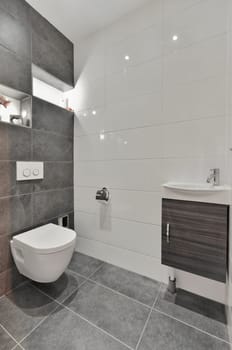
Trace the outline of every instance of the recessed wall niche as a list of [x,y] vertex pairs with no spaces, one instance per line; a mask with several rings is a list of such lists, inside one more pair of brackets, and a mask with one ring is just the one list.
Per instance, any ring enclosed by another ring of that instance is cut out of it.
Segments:
[[32,97],[27,94],[0,84],[0,122],[8,123],[24,127],[31,127],[32,119]]

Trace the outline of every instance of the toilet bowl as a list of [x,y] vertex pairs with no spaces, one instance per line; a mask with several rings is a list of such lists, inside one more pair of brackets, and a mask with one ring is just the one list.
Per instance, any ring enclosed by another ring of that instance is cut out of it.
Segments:
[[11,251],[16,265],[20,273],[32,280],[43,283],[47,283],[56,281],[60,277],[67,267],[74,251],[76,240],[76,234],[73,230],[53,224],[49,224],[36,228],[21,234],[15,235],[10,243],[11,247]]

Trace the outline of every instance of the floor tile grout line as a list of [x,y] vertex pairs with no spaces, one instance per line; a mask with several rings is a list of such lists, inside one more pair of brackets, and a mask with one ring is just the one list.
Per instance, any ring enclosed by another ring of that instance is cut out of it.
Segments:
[[148,324],[151,317],[151,315],[153,311],[153,309],[159,297],[161,291],[162,285],[162,283],[160,283],[159,289],[156,297],[154,301],[150,311],[148,315],[147,319],[141,332],[139,339],[135,348],[135,350],[139,350],[138,349],[140,345],[146,329]]
[[[77,316],[83,320],[103,333],[112,338],[126,347],[131,350],[135,350],[133,348],[123,342],[119,339],[115,337],[103,329],[99,327],[87,319],[82,315],[74,311],[68,307],[64,304],[63,305],[64,300],[62,303],[54,299],[49,296],[50,298],[62,307],[64,308],[73,314]],[[42,324],[51,314],[57,310],[58,306],[42,320],[41,321],[39,325],[36,326],[38,326]],[[37,327],[34,327],[36,328],[32,330],[20,343],[34,331]],[[45,292],[41,291],[44,295],[48,296]],[[72,295],[73,293],[69,294]],[[65,300],[67,300],[66,298]],[[100,267],[99,268],[100,270]]]
[[42,294],[43,294],[47,297],[53,302],[56,302],[57,306],[42,319],[32,330],[19,341],[16,341],[18,346],[19,344],[22,348],[21,344],[31,333],[51,315],[60,305],[57,301],[50,296],[44,293],[43,293],[29,281],[25,281],[24,284],[28,283],[32,288],[38,291]]
[[[120,340],[104,330],[100,328],[84,317],[80,314],[74,311],[65,305],[63,303],[76,291],[89,280],[97,284],[97,283],[89,278],[85,278],[85,279],[76,290],[71,292],[70,295],[61,302],[53,298],[45,292],[41,291],[38,287],[34,286],[37,290],[54,301],[58,304],[56,308],[49,313],[44,319],[40,321],[38,325],[33,328],[20,342],[20,343],[16,341],[7,330],[6,331],[17,344],[17,345],[21,345],[22,340],[23,341],[38,327],[58,308],[58,305],[63,307],[69,311],[76,315],[104,333],[126,346],[130,349],[133,349],[121,341]],[[162,284],[161,282],[160,285],[159,290],[148,316],[147,320],[140,336],[139,342],[134,350],[137,350],[139,345],[141,341],[147,325],[149,321],[152,311],[155,311],[162,314],[183,324],[198,331],[214,338],[227,344],[231,345],[232,344],[223,339],[213,335],[192,325],[174,317],[163,312],[155,308],[158,298],[161,292]],[[103,285],[99,284],[101,286],[129,299],[149,308],[151,307],[141,303],[136,300],[107,287]],[[97,271],[101,269],[105,262],[103,262],[100,267],[97,268],[95,272],[89,276],[93,276]],[[71,270],[70,270],[81,277],[85,277],[77,273]],[[5,328],[0,324],[4,330]]]
[[154,311],[156,305],[161,294],[162,289],[165,284],[162,282],[160,282],[160,285],[158,294],[152,306],[152,310]]
[[17,344],[10,350],[14,350],[18,348],[16,347],[18,347],[23,350],[25,350],[20,343]]
[[[95,284],[100,286],[113,292],[115,292],[114,293],[126,298],[139,304],[145,307],[150,309],[153,306],[150,306],[141,302],[138,300],[128,296],[127,295],[120,292],[116,290],[98,282],[92,279],[92,278],[96,272],[97,272],[102,268],[105,263],[106,265],[105,261],[95,272],[88,277],[85,277],[85,276],[78,273],[69,269],[69,270],[73,272],[81,277],[83,277],[88,281],[95,283]],[[68,299],[68,297],[63,301],[63,302]],[[72,294],[75,292],[73,291],[71,294]],[[157,283],[162,283],[160,282],[159,282]]]
[[[5,332],[16,342],[16,344],[13,349],[18,345],[22,346],[20,343],[25,339],[50,316],[50,314],[54,312],[58,307],[58,305],[64,307],[75,314],[79,316],[84,320],[91,324],[98,329],[113,337],[113,336],[100,328],[96,326],[86,319],[81,315],[73,311],[63,304],[69,297],[83,285],[88,281],[92,282],[121,296],[125,297],[146,307],[151,309],[149,313],[148,318],[142,331],[140,337],[139,342],[136,347],[136,350],[140,343],[145,330],[150,318],[152,311],[158,312],[164,315],[196,330],[209,336],[225,343],[231,345],[231,343],[221,338],[211,334],[195,326],[185,322],[160,310],[155,308],[156,304],[162,288],[162,282],[160,285],[158,293],[152,306],[151,307],[121,293],[115,290],[101,284],[91,279],[92,276],[97,272],[104,266],[105,262],[103,262],[93,273],[86,277],[74,271],[69,269],[73,273],[79,276],[84,278],[84,281],[79,285],[77,289],[71,292],[63,301],[59,301],[53,298],[49,295],[41,290],[37,286],[31,285],[40,292],[45,295],[58,304],[56,308],[53,310],[44,318],[19,342],[14,338],[4,326],[0,322],[0,325]],[[16,289],[25,284],[30,283],[29,281],[25,281],[15,288]],[[116,337],[115,340],[120,341]],[[123,343],[124,345],[129,346]]]
[[[58,300],[54,298],[45,292],[37,286],[33,284],[31,284],[34,288],[44,295],[48,297],[52,300],[58,303],[59,304],[64,306],[63,303],[76,292],[79,291],[77,290],[88,281],[88,278],[83,275],[80,274],[70,269],[66,269],[68,270],[72,273],[73,273],[78,276],[84,279],[83,282],[81,282],[79,286],[73,290],[61,301]],[[98,267],[90,276],[91,276],[101,268],[105,263],[106,262],[102,262],[101,266]]]
[[[84,278],[84,281],[76,288],[71,292],[70,293],[69,295],[64,298],[65,299],[59,302],[61,303],[65,303],[66,300],[68,300],[68,298],[80,289],[85,283],[89,281],[89,278],[84,276],[85,275],[82,275],[70,269],[68,269],[69,271],[82,278]],[[97,271],[101,269],[101,268],[105,263],[104,261],[101,265],[101,266],[98,267],[95,272],[94,272],[89,276],[93,276]],[[44,292],[44,294],[49,296],[49,295]],[[38,288],[41,292],[43,291]],[[57,301],[56,299],[53,300]]]
[[87,277],[86,278],[87,280],[94,276],[94,274],[98,272],[105,264],[105,262],[101,262],[103,263],[92,273]]
[[[231,346],[231,343],[221,338],[207,332],[195,326],[183,321],[160,310],[156,308],[156,304],[161,292],[162,287],[163,283],[159,282],[160,284],[158,292],[153,304],[151,307],[136,300],[130,297],[93,280],[92,281],[92,277],[107,263],[103,261],[99,267],[92,273],[87,277],[78,273],[75,271],[68,269],[71,272],[85,279],[80,284],[77,289],[73,290],[63,301],[59,301],[55,299],[46,293],[44,292],[34,285],[31,286],[41,293],[47,296],[51,300],[56,302],[57,306],[45,317],[24,337],[20,342],[15,339],[4,326],[0,323],[0,327],[17,343],[12,349],[12,350],[18,346],[21,347],[21,343],[34,332],[34,330],[38,328],[51,314],[57,310],[59,306],[61,306],[79,317],[94,327],[98,329],[102,332],[113,338],[117,341],[121,343],[129,349],[133,349],[131,347],[109,333],[103,329],[97,326],[80,314],[74,311],[67,306],[63,304],[70,296],[74,293],[83,285],[88,281],[92,282],[121,296],[131,300],[146,307],[147,308],[151,309],[148,316],[142,331],[138,342],[135,350],[137,350],[140,345],[142,339],[148,323],[150,319],[152,312],[153,311],[157,312],[177,321],[200,332],[218,340],[227,344]],[[16,289],[25,284],[30,283],[30,281],[25,281],[15,288]],[[1,298],[5,297],[3,295]]]
[[97,326],[87,319],[82,315],[74,311],[64,304],[72,294],[73,294],[82,286],[88,281],[89,281],[104,288],[105,289],[109,290],[116,294],[126,298],[136,303],[145,307],[149,310],[150,310],[148,316],[150,316],[154,304],[155,304],[160,292],[161,286],[161,282],[160,284],[157,295],[154,302],[152,306],[149,306],[138,301],[137,300],[130,297],[115,290],[96,282],[90,278],[92,276],[102,268],[105,263],[104,261],[96,270],[96,271],[91,274],[88,278],[81,275],[80,274],[69,269],[69,271],[73,272],[77,275],[86,279],[81,283],[79,287],[70,293],[63,301],[59,301],[55,299],[50,296],[45,292],[39,289],[38,287],[34,286],[38,290],[45,295],[50,297],[51,298],[61,306],[65,308],[81,318],[90,324],[106,334],[112,337],[119,342],[126,346],[130,349],[134,349],[129,346],[103,329]]
[[[7,333],[10,338],[16,343],[12,349],[12,350],[16,348],[18,346],[20,346],[21,348],[20,342],[14,338],[14,337],[2,324],[1,322],[0,324],[0,328],[2,328],[5,333]],[[14,288],[6,293],[5,295],[1,296],[0,300],[4,298],[4,297],[8,297],[6,296],[11,293],[17,289],[29,283],[29,281],[25,280],[27,281],[24,281]]]
[[[80,273],[75,271],[76,270],[73,270],[68,267],[67,270],[68,270],[73,273],[81,277],[86,279],[87,280],[93,276],[96,272],[102,268],[105,263],[106,262],[102,262],[102,264],[93,272],[88,276],[86,276]],[[76,253],[78,253],[77,251]]]
[[126,298],[134,302],[136,302],[136,303],[149,309],[151,309],[152,306],[150,306],[139,301],[138,300],[128,296],[127,295],[120,292],[107,286],[96,281],[91,279],[87,279],[91,282],[99,286],[112,292],[113,292],[118,295]]
[[[58,300],[52,297],[41,289],[35,285],[32,286],[35,288],[44,295],[48,297],[54,301],[61,304],[63,303],[73,294],[89,280],[85,279],[84,278],[83,282],[81,282],[79,286],[70,292],[62,301],[58,301]],[[77,274],[78,276],[83,277],[81,276]]]
[[2,330],[6,333],[7,333],[8,336],[16,343],[13,348],[17,346],[18,344],[19,346],[19,342],[12,336],[14,335],[10,335],[12,334],[0,323],[0,328],[2,328]]
[[205,334],[211,337],[227,344],[231,346],[232,344],[232,343],[229,342],[208,332],[201,329],[195,326],[185,322],[185,321],[179,319],[164,312],[158,309],[154,308],[153,311],[157,312],[168,317],[169,318],[179,322],[183,324],[200,332],[201,333]]
[[14,292],[19,288],[20,288],[29,283],[29,280],[24,280],[26,281],[23,281],[13,288],[6,292],[6,294],[4,294],[4,295],[0,297],[0,300],[5,297],[6,297],[13,292]]
[[[23,345],[21,345],[23,341],[31,335],[45,320],[54,312],[60,307],[60,305],[57,301],[56,303],[59,304],[41,320],[29,333],[20,340],[19,345],[21,346]],[[51,298],[54,303],[55,300],[50,297],[50,300]]]
[[82,315],[74,311],[65,305],[60,304],[62,306],[70,312],[77,316],[86,322],[90,325],[97,329],[101,332],[105,334],[126,347],[131,350],[135,350],[134,349],[116,337],[109,333],[103,329],[99,327],[87,319]]

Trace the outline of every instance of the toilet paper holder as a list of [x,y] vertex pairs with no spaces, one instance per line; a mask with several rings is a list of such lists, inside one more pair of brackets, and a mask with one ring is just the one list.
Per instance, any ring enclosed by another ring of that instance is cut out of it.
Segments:
[[108,189],[105,187],[104,186],[101,190],[97,190],[96,195],[96,200],[104,202],[108,202],[110,198],[110,194]]

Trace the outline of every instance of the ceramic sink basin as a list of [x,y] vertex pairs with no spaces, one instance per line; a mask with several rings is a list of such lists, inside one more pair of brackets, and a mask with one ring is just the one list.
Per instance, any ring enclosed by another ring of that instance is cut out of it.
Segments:
[[198,192],[216,192],[225,191],[229,190],[229,186],[221,185],[223,186],[214,186],[210,184],[206,183],[195,183],[170,182],[163,184],[163,187],[177,191],[181,191]]

